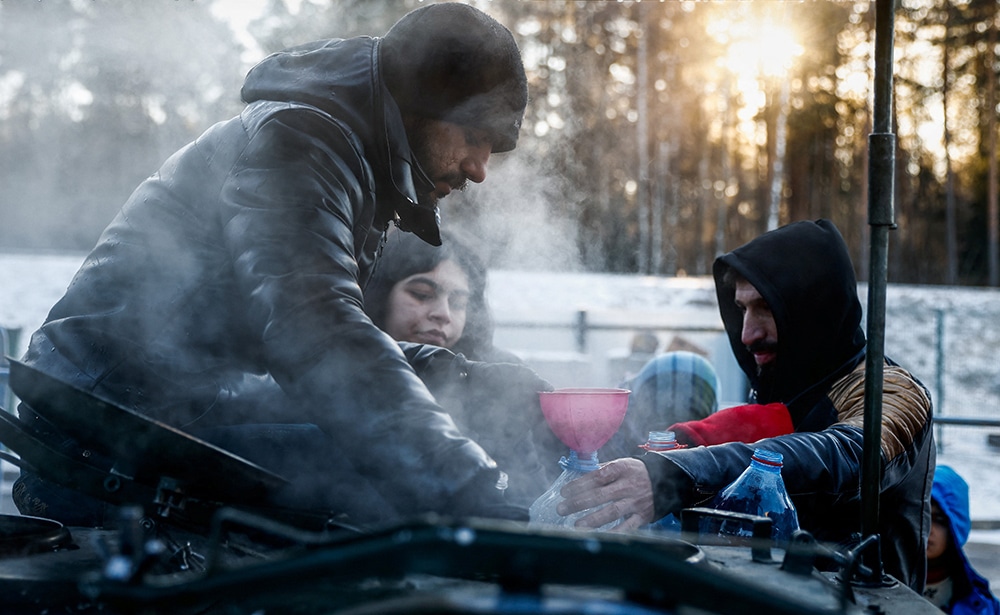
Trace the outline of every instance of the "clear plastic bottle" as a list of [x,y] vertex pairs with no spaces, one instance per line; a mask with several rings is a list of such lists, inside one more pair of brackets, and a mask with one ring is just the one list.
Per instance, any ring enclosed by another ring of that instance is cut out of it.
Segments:
[[[559,462],[564,471],[553,483],[548,490],[536,499],[529,508],[529,526],[554,526],[574,528],[576,520],[601,508],[597,507],[565,516],[559,514],[556,509],[559,503],[565,500],[560,493],[563,486],[579,477],[600,467],[596,452],[591,453],[584,458],[580,457],[576,451],[571,450],[568,458],[562,457]],[[622,519],[618,519],[598,528],[600,530],[608,530],[618,525]]]
[[[770,517],[772,521],[772,539],[777,542],[788,542],[793,532],[799,529],[796,510],[787,492],[781,476],[783,457],[780,453],[758,448],[754,452],[748,467],[737,479],[718,494],[711,506],[716,509]],[[727,521],[716,525],[718,534],[746,537],[751,537],[751,530],[747,525],[732,521]]]
[[[676,434],[672,431],[650,431],[648,434],[648,439],[646,443],[639,445],[639,447],[649,452],[660,453],[685,447],[676,441]],[[677,532],[681,531],[681,526],[680,522],[674,514],[668,514],[667,515],[647,525],[646,529],[652,531],[672,531]]]
[[672,431],[650,431],[648,434],[648,439],[646,443],[638,446],[650,452],[660,452],[682,448],[684,447],[676,441],[676,434]]

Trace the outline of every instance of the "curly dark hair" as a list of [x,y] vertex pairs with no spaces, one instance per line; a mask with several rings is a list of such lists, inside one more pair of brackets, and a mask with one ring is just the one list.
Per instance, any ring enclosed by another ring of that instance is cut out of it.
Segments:
[[452,260],[467,274],[470,290],[466,321],[462,335],[450,349],[473,360],[488,360],[495,352],[493,345],[494,323],[486,298],[487,271],[482,259],[472,247],[470,241],[455,231],[446,231],[442,233],[443,244],[438,247],[432,246],[411,233],[392,228],[388,235],[383,249],[376,263],[374,273],[364,289],[364,309],[375,325],[384,330],[389,296],[394,286],[402,280],[416,274],[431,271],[444,261]]

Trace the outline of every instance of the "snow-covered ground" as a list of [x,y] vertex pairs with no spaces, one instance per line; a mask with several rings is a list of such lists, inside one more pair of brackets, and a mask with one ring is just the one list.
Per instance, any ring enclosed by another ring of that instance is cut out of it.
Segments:
[[[664,347],[674,335],[668,327],[696,327],[681,334],[709,350],[723,377],[731,380],[728,347],[714,328],[719,328],[716,301],[710,280],[702,278],[666,278],[599,274],[492,271],[490,278],[490,299],[498,325],[497,344],[519,353],[557,385],[603,386],[614,384],[613,359],[625,353],[633,328],[646,324],[659,328],[658,335]],[[921,378],[933,394],[938,415],[1000,419],[1000,290],[890,285],[887,295],[886,352]],[[83,254],[0,253],[0,326],[19,328],[23,332],[15,356],[24,350],[29,334],[43,322],[49,308],[58,300],[81,262]],[[990,433],[1000,433],[1000,428],[946,426],[938,428],[938,463],[950,465],[967,479],[971,487],[971,514],[978,527],[1000,524],[1000,449],[990,447],[986,440]],[[977,529],[971,540],[1000,545],[1000,530]],[[591,327],[583,343],[572,328],[583,310]],[[864,305],[866,287],[859,288]],[[994,586],[1000,583],[993,571]]]

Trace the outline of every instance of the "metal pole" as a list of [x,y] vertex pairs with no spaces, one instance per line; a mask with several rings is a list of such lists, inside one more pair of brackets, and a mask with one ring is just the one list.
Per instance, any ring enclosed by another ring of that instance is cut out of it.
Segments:
[[[944,407],[944,354],[945,350],[944,335],[944,310],[940,309],[935,310],[936,333],[935,356],[936,405],[940,414]],[[935,439],[938,453],[944,452],[944,441],[942,429],[938,428],[935,434]],[[935,417],[935,423],[938,424],[941,417]]]
[[[862,463],[861,492],[863,505],[861,529],[864,537],[876,534],[878,530],[881,465],[881,431],[884,360],[885,303],[888,265],[888,233],[894,226],[895,137],[892,131],[894,0],[876,0],[874,69],[873,132],[869,138],[869,179],[868,212],[870,231],[870,249],[867,332],[868,342],[866,360],[864,434],[865,444]],[[863,554],[865,564],[881,576],[882,566],[880,546]]]

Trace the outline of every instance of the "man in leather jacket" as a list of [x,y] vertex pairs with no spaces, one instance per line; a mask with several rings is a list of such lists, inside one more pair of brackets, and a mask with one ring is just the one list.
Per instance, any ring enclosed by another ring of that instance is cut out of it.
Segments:
[[[249,72],[241,93],[247,105],[238,117],[217,124],[172,156],[132,194],[31,341],[23,362],[64,382],[189,433],[205,433],[251,421],[315,425],[332,444],[309,470],[329,474],[315,490],[327,490],[343,477],[360,476],[394,510],[525,518],[524,511],[505,505],[500,469],[478,444],[462,435],[416,374],[398,344],[372,324],[363,311],[362,290],[371,273],[387,228],[393,223],[433,244],[440,244],[437,200],[470,181],[484,181],[489,154],[514,149],[527,100],[525,72],[511,32],[484,13],[462,3],[429,4],[406,15],[381,38],[332,39],[304,45],[268,56]],[[265,407],[270,416],[241,416],[230,402],[252,381],[275,381],[290,403]],[[46,506],[44,478],[25,472],[15,494],[22,512],[45,515],[56,511]],[[318,498],[333,510],[350,504],[350,488],[337,495]],[[21,419],[30,424],[41,419],[22,395]],[[88,454],[82,443],[62,443],[69,456]]]
[[[786,408],[793,432],[773,434],[752,444],[733,441],[617,460],[565,487],[561,514],[588,509],[607,501],[614,503],[577,523],[596,528],[617,516],[625,516],[624,528],[632,528],[705,501],[734,480],[746,469],[754,447],[767,449],[783,454],[783,479],[797,509],[801,527],[823,542],[850,544],[860,530],[860,466],[862,457],[865,355],[866,339],[860,326],[862,314],[853,267],[840,232],[827,220],[796,222],[763,235],[715,261],[714,274],[721,315],[736,358],[753,386],[757,408],[772,425],[774,404]],[[923,585],[926,567],[925,550],[929,528],[930,494],[935,462],[931,425],[931,401],[925,388],[905,370],[887,361],[884,375],[879,529],[885,571],[919,592]],[[750,407],[743,406],[739,415],[751,432],[760,433]]]

